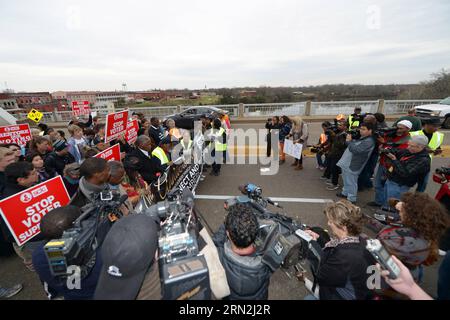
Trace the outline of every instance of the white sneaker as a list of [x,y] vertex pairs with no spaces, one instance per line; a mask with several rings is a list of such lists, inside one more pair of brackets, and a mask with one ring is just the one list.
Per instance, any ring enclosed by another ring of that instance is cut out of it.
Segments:
[[440,249],[439,250],[439,255],[441,256],[445,256],[446,254],[446,252]]
[[332,191],[337,190],[341,187],[338,185],[332,185],[325,188],[330,191]]

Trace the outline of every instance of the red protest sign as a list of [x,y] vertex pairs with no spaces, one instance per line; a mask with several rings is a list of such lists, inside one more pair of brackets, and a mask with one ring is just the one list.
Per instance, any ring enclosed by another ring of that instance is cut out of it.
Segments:
[[126,132],[128,120],[128,110],[121,111],[107,115],[105,129],[106,129],[105,134],[105,143],[109,142],[119,137]]
[[94,157],[104,159],[108,161],[121,161],[120,147],[119,144],[117,144],[101,152],[96,154]]
[[15,143],[21,146],[25,146],[28,141],[31,141],[32,137],[29,126],[29,124],[19,124],[17,125],[4,126],[0,127],[0,144],[4,144]]
[[90,108],[89,101],[72,101],[72,112],[74,116],[87,115],[89,115],[91,111]]
[[139,127],[137,119],[132,121],[128,122],[125,137],[126,141],[130,144],[132,144],[137,140]]
[[42,217],[55,208],[61,207],[67,205],[71,200],[60,175],[51,179],[4,199],[0,203],[0,212],[5,222],[15,239],[16,243],[20,246],[22,245],[40,233],[40,224]]

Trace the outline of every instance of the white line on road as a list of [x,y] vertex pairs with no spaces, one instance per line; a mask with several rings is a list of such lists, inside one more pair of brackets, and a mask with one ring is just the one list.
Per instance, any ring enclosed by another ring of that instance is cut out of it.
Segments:
[[[308,198],[296,198],[274,197],[269,197],[272,201],[279,202],[288,202],[309,203],[325,203],[332,202],[332,200],[330,199]],[[218,195],[195,195],[195,199],[206,200],[227,200],[232,198],[236,196]]]

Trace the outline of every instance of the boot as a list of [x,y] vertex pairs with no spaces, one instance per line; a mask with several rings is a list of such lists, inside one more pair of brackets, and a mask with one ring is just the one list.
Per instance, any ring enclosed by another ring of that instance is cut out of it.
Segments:
[[303,170],[303,166],[300,162],[296,167],[295,170]]
[[295,159],[294,163],[291,164],[291,166],[297,166],[298,164],[298,159]]

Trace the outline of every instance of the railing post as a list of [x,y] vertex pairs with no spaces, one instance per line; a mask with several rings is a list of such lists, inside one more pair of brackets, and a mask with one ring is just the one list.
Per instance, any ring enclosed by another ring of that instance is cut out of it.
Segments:
[[243,118],[245,113],[245,108],[243,103],[239,103],[238,110],[238,118]]
[[380,113],[384,113],[384,109],[385,101],[384,99],[378,99],[378,103],[377,112]]
[[59,121],[58,117],[57,108],[54,108],[52,114],[54,122],[58,122]]
[[181,111],[181,105],[177,105],[176,108],[176,113],[180,113]]
[[307,100],[309,101],[306,101],[305,108],[305,116],[310,116],[311,114],[311,107],[312,103],[311,100]]

